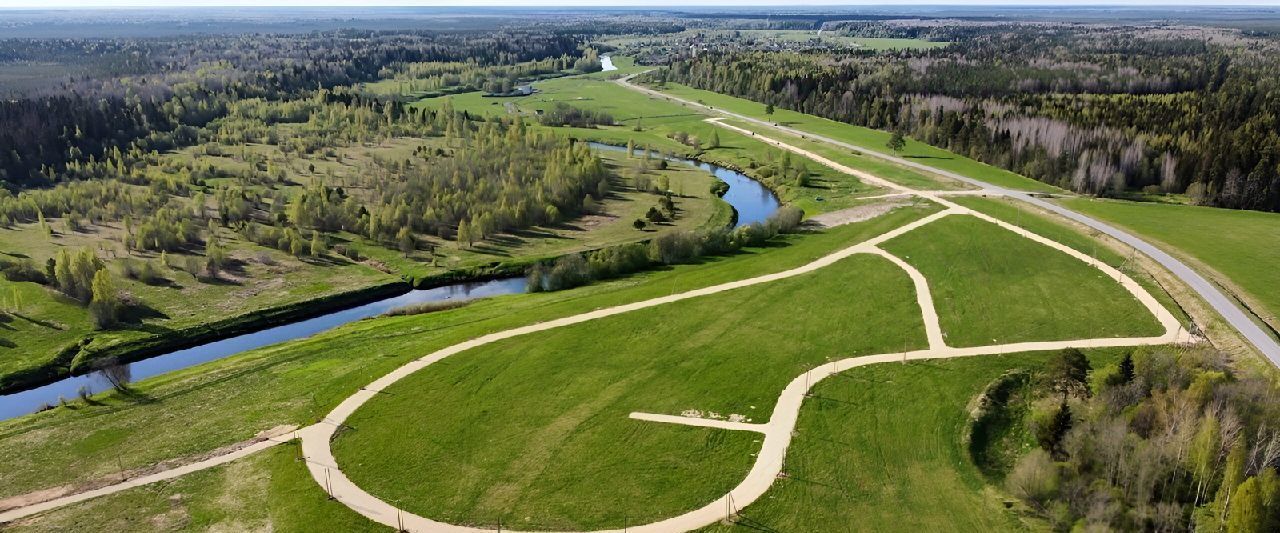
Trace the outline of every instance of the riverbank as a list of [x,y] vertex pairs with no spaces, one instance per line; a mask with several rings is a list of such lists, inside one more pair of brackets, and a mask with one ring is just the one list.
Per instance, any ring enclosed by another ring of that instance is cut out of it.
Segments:
[[94,337],[86,337],[76,344],[63,349],[47,364],[0,377],[0,395],[7,395],[50,384],[69,377],[87,374],[101,368],[103,362],[109,360],[114,364],[126,364],[146,359],[166,352],[183,349],[262,330],[282,324],[311,318],[335,311],[406,293],[415,287],[404,281],[391,281],[322,297],[257,310],[187,328],[168,330],[149,337],[98,348],[89,347]]
[[260,349],[133,383],[134,396],[110,392],[92,397],[92,402],[70,401],[68,406],[0,422],[0,452],[9,462],[0,472],[0,498],[88,479],[115,476],[121,470],[133,470],[173,458],[198,457],[214,449],[252,438],[258,431],[281,425],[310,425],[370,380],[430,351],[477,336],[604,307],[785,270],[811,261],[850,241],[877,235],[936,211],[934,206],[899,209],[878,218],[815,233],[784,236],[766,246],[727,256],[712,257],[693,265],[680,265],[653,270],[568,291],[483,299],[462,308],[437,313],[358,321],[312,337]]
[[[384,282],[319,298],[256,310],[231,317],[186,328],[165,331],[149,337],[101,347],[92,347],[93,336],[89,336],[59,353],[52,361],[33,370],[6,376],[0,384],[0,403],[17,394],[57,384],[74,377],[86,375],[108,366],[126,365],[178,351],[232,339],[370,304],[417,290],[521,277],[535,264],[554,260],[568,254],[585,253],[619,244],[611,243],[559,251],[555,253],[531,255],[459,268],[423,276],[404,275],[402,280]],[[771,214],[780,205],[764,185],[742,173],[723,175],[725,168],[685,159],[681,162],[709,171],[717,180],[730,180],[729,194],[742,194],[741,209],[718,197],[714,202],[718,206],[698,227],[729,227],[742,223],[739,214],[745,211],[752,214],[748,223]],[[48,396],[27,407],[32,411],[78,394],[77,386],[67,386],[40,396]],[[647,242],[650,238],[644,237],[625,242]],[[294,337],[284,337],[272,342],[281,342]],[[31,403],[28,397],[23,404]]]

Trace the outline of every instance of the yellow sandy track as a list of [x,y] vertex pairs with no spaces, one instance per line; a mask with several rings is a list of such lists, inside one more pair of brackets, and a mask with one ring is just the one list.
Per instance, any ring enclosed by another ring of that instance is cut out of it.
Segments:
[[[763,424],[738,423],[634,412],[631,418],[657,423],[678,423],[732,430],[756,431],[765,435],[758,458],[745,478],[731,492],[700,508],[662,521],[626,528],[630,532],[664,532],[693,530],[726,518],[761,497],[779,475],[805,395],[813,386],[834,373],[869,364],[899,361],[964,357],[998,353],[1097,347],[1153,345],[1192,341],[1174,316],[1136,282],[1122,272],[1062,244],[1029,231],[947,201],[946,192],[914,190],[840,164],[803,149],[714,119],[707,119],[714,124],[804,156],[829,167],[896,192],[892,196],[915,195],[943,205],[947,209],[834,252],[809,263],[788,270],[603,309],[497,332],[449,346],[399,367],[345,399],[319,423],[299,430],[294,435],[302,439],[302,452],[313,478],[336,500],[369,519],[390,527],[418,531],[478,533],[491,530],[443,523],[405,512],[369,493],[347,478],[333,456],[331,442],[338,428],[365,403],[396,382],[443,359],[494,342],[695,298],[811,273],[858,253],[883,256],[904,270],[914,284],[928,339],[928,349],[848,358],[817,367],[795,378],[780,394],[770,420]],[[926,277],[908,263],[879,248],[880,244],[942,218],[957,215],[974,216],[1066,254],[1100,270],[1117,281],[1156,317],[1166,332],[1156,337],[1079,339],[1067,341],[1031,342],[964,348],[946,347]],[[214,467],[289,440],[273,439],[226,455],[103,488],[0,513],[0,524],[88,499]]]
[[[873,363],[1069,348],[1151,345],[1187,341],[1176,318],[1138,284],[1122,272],[1062,244],[953,203],[932,192],[912,190],[834,162],[777,140],[756,136],[774,146],[796,152],[832,168],[893,190],[914,194],[942,204],[948,209],[832,253],[794,269],[608,308],[486,335],[448,347],[408,364],[375,381],[340,404],[321,423],[302,431],[303,452],[313,476],[335,499],[368,518],[385,525],[415,531],[461,532],[476,533],[489,530],[440,522],[405,512],[360,488],[344,475],[332,454],[331,441],[338,428],[367,401],[401,379],[447,357],[494,342],[666,304],[811,273],[857,253],[881,255],[905,270],[915,285],[929,343],[929,349],[856,357],[833,362],[799,375],[781,393],[768,424],[746,424],[633,412],[632,418],[663,423],[680,423],[731,430],[757,431],[766,435],[759,454],[747,477],[729,493],[699,509],[661,521],[627,528],[626,531],[686,531],[709,525],[732,514],[764,495],[780,471],[804,397],[812,386],[836,372]],[[942,218],[961,214],[977,217],[1062,252],[1099,269],[1115,279],[1158,319],[1166,333],[1156,337],[1087,339],[1049,342],[1032,342],[965,348],[946,347],[926,278],[908,263],[877,247],[882,243]],[[747,131],[710,119],[716,125],[741,132]]]

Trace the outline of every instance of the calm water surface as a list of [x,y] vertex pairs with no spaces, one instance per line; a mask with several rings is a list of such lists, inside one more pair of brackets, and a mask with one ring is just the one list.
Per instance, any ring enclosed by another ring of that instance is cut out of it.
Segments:
[[[689,159],[668,156],[668,161],[696,166],[711,173],[729,185],[729,190],[722,198],[738,212],[738,218],[735,227],[764,221],[780,208],[780,202],[772,191],[759,182],[737,171]],[[627,148],[593,142],[587,143],[594,148],[602,150],[625,152]]]
[[[282,342],[307,337],[358,320],[379,315],[396,308],[419,303],[456,299],[466,299],[525,292],[525,278],[509,278],[492,281],[454,284],[426,290],[414,290],[401,295],[303,320],[160,355],[126,365],[125,371],[131,381],[139,380],[237,354],[249,350]],[[112,386],[101,373],[70,377],[45,386],[0,397],[0,421],[36,411],[45,405],[55,405],[61,396],[69,401],[76,398],[79,390],[84,386],[93,393],[108,390]]]
[[[164,354],[126,365],[124,372],[134,381],[208,362],[273,344],[306,337],[358,320],[379,315],[397,307],[426,302],[521,293],[525,291],[525,278],[510,278],[486,282],[454,284],[427,290],[415,290],[402,295],[296,322]],[[764,221],[778,209],[780,204],[777,198],[767,187],[739,172],[689,159],[667,158],[674,162],[696,166],[710,172],[730,186],[723,199],[735,208],[738,214],[737,226]],[[93,374],[70,377],[48,385],[25,391],[0,396],[0,421],[33,412],[44,406],[57,404],[60,398],[75,399],[80,389],[85,388],[94,393],[107,390],[111,385],[102,374]],[[625,151],[625,148],[589,142],[592,147],[602,150]],[[605,70],[616,70],[608,57],[601,57]]]

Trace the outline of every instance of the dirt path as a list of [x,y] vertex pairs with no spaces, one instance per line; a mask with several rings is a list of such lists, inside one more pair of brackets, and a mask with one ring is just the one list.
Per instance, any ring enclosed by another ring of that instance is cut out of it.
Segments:
[[292,426],[272,433],[249,445],[238,447],[228,452],[211,456],[203,460],[93,489],[16,508],[0,513],[0,524],[4,524],[36,514],[95,498],[146,485],[179,477],[194,472],[219,466],[273,447],[295,439],[298,435]]
[[[421,531],[481,533],[488,530],[444,523],[407,513],[365,491],[347,478],[333,456],[331,442],[336,432],[357,409],[399,380],[448,357],[495,342],[626,313],[811,273],[856,254],[879,254],[905,270],[914,283],[929,342],[928,349],[855,357],[828,363],[796,377],[781,393],[769,423],[752,424],[634,412],[632,418],[658,423],[676,423],[760,432],[766,436],[754,465],[742,482],[726,495],[701,508],[658,522],[629,528],[625,531],[685,531],[700,528],[732,515],[764,495],[780,473],[804,397],[815,384],[838,372],[874,363],[977,356],[986,354],[1096,347],[1154,345],[1193,341],[1175,317],[1128,275],[1060,243],[945,200],[939,192],[914,190],[845,166],[798,147],[711,119],[709,121],[721,127],[748,134],[777,147],[797,153],[834,169],[906,195],[915,195],[946,206],[945,210],[836,251],[804,265],[784,271],[607,308],[485,335],[441,349],[404,365],[364,387],[338,405],[321,422],[285,436],[273,438],[228,454],[130,481],[0,514],[1,523],[82,501],[217,466],[295,438],[301,438],[303,456],[314,479],[331,497],[371,520],[393,528]],[[1086,339],[1049,342],[1031,342],[964,348],[947,347],[926,278],[915,268],[878,247],[882,243],[940,219],[957,215],[975,216],[1085,262],[1112,277],[1152,313],[1166,331],[1155,337]]]
[[[825,136],[792,128],[756,118],[716,108],[630,83],[631,79],[646,71],[626,76],[615,81],[620,85],[656,98],[679,103],[685,106],[740,120],[776,131],[846,149],[859,151],[865,155],[911,168],[933,173],[977,186],[980,190],[961,194],[993,194],[1005,196],[1031,204],[1103,233],[1143,253],[1166,269],[1190,288],[1211,307],[1255,349],[1274,365],[1280,366],[1280,343],[1253,320],[1249,313],[1193,268],[1162,249],[1126,231],[1055,203],[1049,202],[1030,193],[1003,188],[965,175],[937,168],[904,158],[882,153]],[[941,195],[953,194],[957,192],[936,192]]]
[[[750,424],[635,412],[630,417],[660,423],[679,423],[730,430],[759,431],[766,437],[749,475],[728,494],[699,509],[655,523],[626,528],[626,531],[685,531],[703,527],[731,515],[765,494],[780,472],[804,397],[812,386],[836,372],[873,363],[972,356],[997,353],[1096,347],[1154,345],[1189,341],[1175,317],[1127,275],[1059,243],[943,200],[937,200],[949,208],[793,269],[618,306],[490,334],[442,349],[401,367],[365,387],[335,408],[321,423],[302,431],[303,454],[314,479],[336,500],[375,522],[412,531],[428,531],[477,533],[488,530],[440,522],[403,511],[360,488],[345,475],[332,454],[331,442],[338,428],[367,401],[401,379],[447,357],[494,342],[675,302],[811,273],[855,254],[879,254],[903,268],[914,282],[929,341],[929,349],[850,358],[823,365],[797,377],[782,392],[768,424]],[[1156,337],[1087,339],[1051,342],[1030,342],[966,348],[946,347],[926,279],[918,270],[876,246],[882,243],[947,216],[973,215],[1059,250],[1100,269],[1116,279],[1159,319],[1166,332]],[[809,154],[779,142],[778,146]],[[932,194],[909,191],[932,199]],[[833,163],[817,157],[813,159],[826,164]]]

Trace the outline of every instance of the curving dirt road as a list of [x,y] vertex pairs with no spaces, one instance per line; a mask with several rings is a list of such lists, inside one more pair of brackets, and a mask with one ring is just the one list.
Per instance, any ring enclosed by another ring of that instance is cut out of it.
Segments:
[[[929,341],[929,349],[849,358],[824,365],[795,378],[782,392],[768,424],[746,424],[633,412],[632,418],[661,423],[679,423],[730,430],[754,430],[766,435],[759,454],[747,477],[729,493],[696,510],[661,521],[627,528],[626,531],[670,532],[697,529],[732,515],[764,494],[781,471],[803,400],[812,386],[836,372],[863,365],[884,362],[976,356],[984,354],[1094,347],[1152,345],[1191,341],[1175,317],[1137,283],[1122,272],[1062,244],[947,201],[930,192],[913,191],[894,184],[885,185],[945,204],[948,209],[829,254],[803,266],[784,271],[599,310],[491,334],[442,349],[408,364],[379,379],[341,403],[321,423],[302,431],[303,453],[314,479],[335,499],[375,522],[411,531],[477,533],[488,530],[445,523],[405,512],[362,489],[345,476],[332,454],[331,441],[346,419],[367,401],[401,379],[447,357],[494,342],[684,300],[810,273],[858,253],[882,255],[905,269],[914,282]],[[1165,328],[1165,333],[1156,337],[1087,339],[1049,342],[1031,342],[964,348],[946,347],[924,275],[877,245],[949,215],[973,215],[1067,254],[1107,273],[1144,305]],[[863,174],[774,139],[774,145],[794,151],[841,171]],[[868,175],[869,181],[883,181]]]
[[[680,301],[811,273],[856,254],[879,254],[905,270],[914,283],[929,342],[928,349],[848,358],[823,365],[796,377],[780,394],[770,420],[762,425],[633,412],[632,419],[654,423],[674,423],[759,432],[765,436],[759,455],[747,476],[731,492],[698,509],[654,523],[629,528],[625,531],[683,531],[700,528],[732,515],[764,494],[780,473],[803,400],[812,387],[833,374],[863,365],[899,361],[964,357],[996,353],[1096,347],[1152,345],[1192,341],[1176,318],[1145,290],[1124,273],[1060,243],[945,200],[939,192],[913,190],[831,161],[805,150],[774,139],[756,136],[772,145],[801,154],[827,166],[906,195],[916,195],[944,205],[945,210],[836,251],[804,265],[784,271],[607,308],[485,335],[441,349],[390,372],[341,402],[322,422],[295,432],[302,442],[302,452],[312,476],[333,498],[375,522],[405,530],[478,533],[487,530],[444,523],[407,513],[365,491],[347,478],[332,455],[331,440],[347,418],[369,400],[399,380],[445,358],[498,341]],[[945,343],[926,278],[918,270],[877,246],[887,241],[947,216],[975,216],[1061,252],[1099,269],[1116,280],[1157,318],[1166,331],[1155,337],[1086,339],[1048,342],[1031,342],[964,348],[949,347]],[[278,438],[205,461],[85,493],[0,513],[0,524],[87,499],[213,467],[289,440]],[[721,128],[748,131],[713,120]]]
[[1132,234],[1108,224],[1055,203],[1038,198],[1029,193],[1004,188],[970,177],[903,158],[879,152],[832,138],[709,106],[633,84],[629,81],[642,72],[615,80],[622,86],[658,98],[672,101],[788,134],[813,140],[850,150],[856,150],[867,156],[956,179],[979,187],[981,191],[1015,198],[1052,212],[1099,231],[1139,251],[1156,261],[1185,283],[1202,298],[1251,344],[1276,366],[1280,367],[1280,344],[1230,298],[1196,271],[1168,253]]

